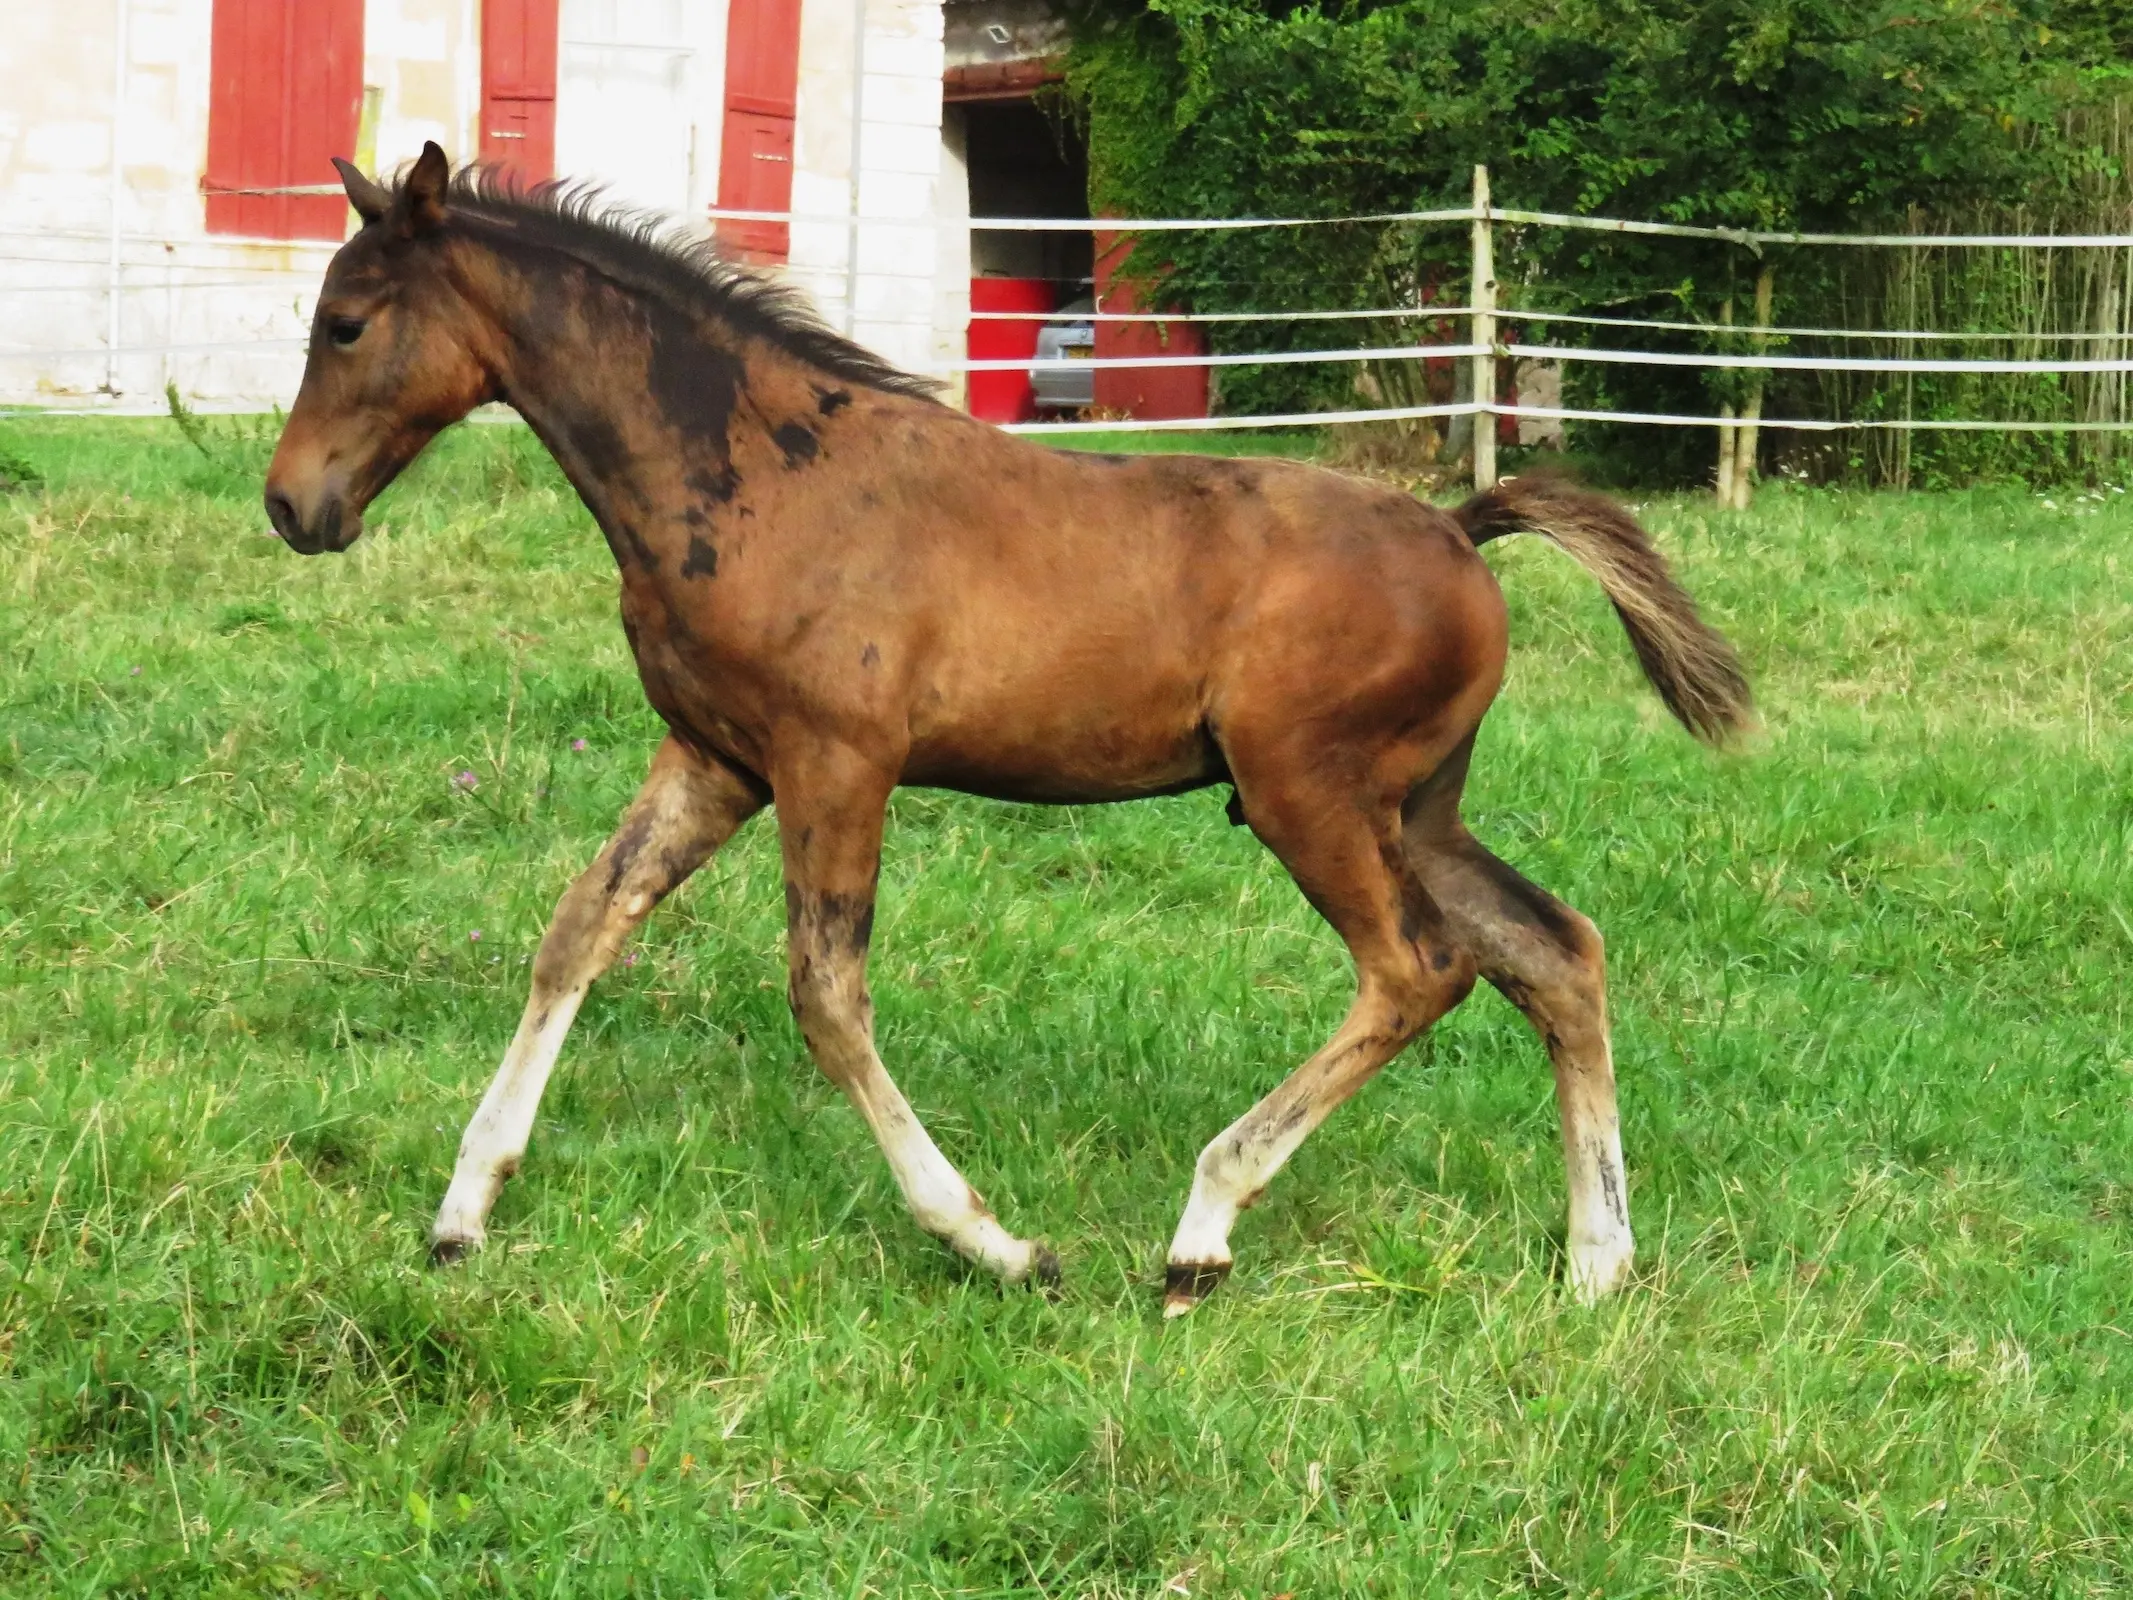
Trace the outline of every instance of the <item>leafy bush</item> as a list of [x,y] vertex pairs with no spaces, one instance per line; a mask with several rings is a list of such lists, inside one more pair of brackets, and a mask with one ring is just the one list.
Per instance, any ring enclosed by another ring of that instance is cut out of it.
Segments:
[[[2078,114],[2123,84],[2124,23],[2115,7],[2042,0],[1990,8],[1887,0],[1649,0],[1625,5],[1594,0],[1398,0],[1340,5],[1267,5],[1238,0],[1093,0],[1078,19],[1067,94],[1089,129],[1092,200],[1100,212],[1138,216],[1347,215],[1466,204],[1474,165],[1488,165],[1498,204],[1761,230],[1923,231],[2022,199],[2029,226],[2090,218],[2123,200],[2122,138],[2112,117]],[[1168,235],[1141,243],[1135,266],[1173,303],[1189,309],[1324,309],[1464,302],[1468,269],[1463,227],[1340,223],[1295,231]],[[1745,304],[1761,262],[1729,242],[1500,227],[1496,263],[1506,306],[1716,323],[1728,298]],[[1826,325],[1847,314],[1886,314],[1893,263],[1867,269],[1849,249],[1774,251],[1781,320]],[[1568,403],[1703,412],[1740,392],[1741,375],[1572,364]],[[1229,369],[1221,393],[1228,410],[1264,412],[1355,401],[1352,367]],[[1414,340],[1416,322],[1380,326],[1326,323],[1214,329],[1218,349],[1310,348],[1351,329],[1358,344]],[[1648,478],[1679,481],[1700,474],[1709,438],[1631,427],[1587,439],[1637,455]],[[1890,390],[1773,385],[1771,402],[1871,410]],[[1653,348],[1712,349],[1701,335],[1638,335]],[[1595,341],[1561,326],[1549,342]],[[1619,347],[1630,335],[1608,328],[1597,339]]]
[[15,445],[4,437],[0,437],[0,493],[9,493],[37,487],[44,481],[42,472],[34,462]]

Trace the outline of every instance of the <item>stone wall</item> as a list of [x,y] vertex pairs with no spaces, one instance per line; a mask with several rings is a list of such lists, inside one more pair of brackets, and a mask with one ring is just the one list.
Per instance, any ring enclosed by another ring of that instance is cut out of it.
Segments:
[[[210,236],[200,186],[207,150],[212,0],[120,0],[82,6],[16,0],[0,33],[0,404],[158,409],[168,383],[206,409],[257,409],[294,397],[312,300],[334,245]],[[921,369],[961,353],[967,307],[966,187],[941,184],[943,29],[940,0],[803,0],[793,210],[831,219],[793,226],[790,272],[832,322],[900,364]],[[558,156],[595,163],[621,196],[696,218],[715,197],[724,72],[725,0],[676,0],[654,43],[674,46],[672,131],[635,171],[625,165],[645,138],[597,138],[597,108],[575,103],[617,92],[578,38],[641,41],[623,28],[651,25],[615,0],[562,0]],[[365,108],[357,160],[389,173],[434,139],[458,160],[479,149],[479,0],[366,0],[364,65]],[[860,137],[856,296],[851,295],[854,28],[865,25]],[[125,16],[125,95],[114,107],[118,16]],[[114,177],[117,197],[118,267],[111,267]],[[119,356],[106,355],[116,299]]]

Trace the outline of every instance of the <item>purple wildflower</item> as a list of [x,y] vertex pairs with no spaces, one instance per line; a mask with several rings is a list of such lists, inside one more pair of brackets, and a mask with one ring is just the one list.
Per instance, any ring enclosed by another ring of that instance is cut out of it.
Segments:
[[482,939],[483,935],[482,930],[478,928],[469,930],[468,937],[469,941],[477,943]]
[[140,665],[135,665],[130,668],[130,675],[136,677],[142,674],[142,669]]
[[454,786],[462,790],[471,792],[478,787],[479,780],[476,774],[471,770],[463,770],[454,775],[452,782]]
[[577,737],[571,743],[570,748],[575,752],[585,752],[588,748],[588,741],[582,737]]
[[638,964],[640,957],[639,952],[632,950],[626,956],[624,960],[625,967],[633,967]]

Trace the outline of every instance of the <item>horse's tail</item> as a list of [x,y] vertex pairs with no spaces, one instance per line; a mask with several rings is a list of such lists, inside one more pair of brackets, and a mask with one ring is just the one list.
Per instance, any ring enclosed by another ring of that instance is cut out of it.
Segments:
[[1453,513],[1475,546],[1504,535],[1529,531],[1553,542],[1594,575],[1620,617],[1646,676],[1665,704],[1695,737],[1716,745],[1755,724],[1751,692],[1739,660],[1728,641],[1701,619],[1694,604],[1634,518],[1612,500],[1555,478],[1536,476],[1509,480],[1473,496]]

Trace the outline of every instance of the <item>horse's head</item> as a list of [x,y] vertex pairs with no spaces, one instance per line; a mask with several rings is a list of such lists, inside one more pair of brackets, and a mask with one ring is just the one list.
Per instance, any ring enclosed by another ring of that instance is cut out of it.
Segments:
[[449,171],[443,152],[431,142],[397,190],[387,191],[345,162],[336,162],[351,204],[365,224],[333,257],[317,303],[304,378],[267,474],[264,502],[274,528],[291,548],[306,554],[345,550],[361,533],[363,511],[436,434],[493,395],[494,379],[479,351],[483,326],[450,274],[443,231]]

